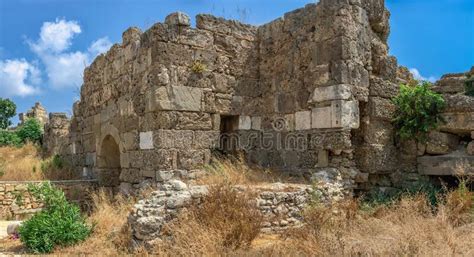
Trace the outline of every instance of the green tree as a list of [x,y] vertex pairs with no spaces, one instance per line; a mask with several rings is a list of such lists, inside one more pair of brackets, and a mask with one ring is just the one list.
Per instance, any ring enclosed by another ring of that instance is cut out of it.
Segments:
[[7,128],[12,124],[10,120],[12,117],[16,115],[16,106],[14,102],[9,99],[6,99],[0,98],[0,129],[5,129]]
[[33,118],[29,118],[31,119],[27,119],[17,130],[16,133],[23,143],[27,142],[27,141],[35,143],[41,143],[42,138],[43,134],[43,129],[40,123],[37,119]]
[[399,94],[392,100],[396,107],[395,117],[393,121],[395,127],[397,131],[397,135],[402,139],[414,139],[417,141],[425,141],[429,132],[437,127],[443,120],[440,112],[445,108],[446,103],[441,95],[431,90],[431,84],[428,82],[423,82],[415,86],[401,85]]

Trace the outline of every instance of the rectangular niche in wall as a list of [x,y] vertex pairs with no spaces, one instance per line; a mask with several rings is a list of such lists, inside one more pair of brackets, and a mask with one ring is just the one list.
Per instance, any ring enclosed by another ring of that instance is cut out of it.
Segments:
[[234,152],[237,148],[238,144],[238,136],[236,132],[239,126],[239,115],[221,115],[220,119],[220,128],[219,149],[224,153],[230,153]]

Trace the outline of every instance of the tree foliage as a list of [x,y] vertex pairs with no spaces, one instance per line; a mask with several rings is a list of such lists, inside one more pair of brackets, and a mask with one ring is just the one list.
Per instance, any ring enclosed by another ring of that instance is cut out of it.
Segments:
[[12,124],[10,120],[12,117],[16,115],[16,106],[14,102],[9,99],[6,99],[0,98],[0,129],[5,129],[7,128]]
[[431,84],[427,82],[423,82],[415,86],[401,85],[399,94],[392,100],[396,107],[395,117],[393,122],[397,131],[397,135],[402,139],[414,139],[418,141],[425,141],[429,132],[437,127],[443,120],[440,112],[445,108],[446,103],[441,95],[431,90]]
[[21,142],[26,143],[26,142],[41,143],[43,134],[43,129],[40,123],[37,119],[33,118],[30,118],[25,121],[16,131],[17,136],[20,138]]

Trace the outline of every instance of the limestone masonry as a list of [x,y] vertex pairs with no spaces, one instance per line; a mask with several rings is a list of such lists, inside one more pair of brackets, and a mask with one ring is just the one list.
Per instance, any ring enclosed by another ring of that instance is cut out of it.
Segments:
[[191,179],[202,173],[201,167],[209,162],[214,151],[243,154],[250,164],[266,167],[294,176],[337,182],[349,195],[354,189],[366,190],[372,187],[387,188],[400,187],[417,181],[421,174],[439,175],[450,170],[439,167],[464,167],[465,172],[473,172],[474,99],[463,95],[465,74],[446,75],[436,85],[436,90],[444,94],[449,106],[445,114],[448,122],[431,135],[427,146],[396,142],[391,122],[394,106],[390,99],[398,93],[398,85],[412,79],[407,69],[398,66],[396,58],[388,55],[389,15],[382,0],[322,0],[317,4],[310,4],[267,24],[257,27],[208,15],[197,15],[196,28],[190,27],[190,18],[181,12],[170,14],[163,23],[157,23],[143,33],[137,28],[130,28],[123,33],[122,44],[116,44],[105,54],[98,56],[85,71],[80,101],[74,104],[72,120],[55,113],[50,116],[51,123],[46,127],[45,141],[49,152],[63,154],[85,177],[98,178],[102,186],[120,187],[122,191],[130,191],[144,183],[162,183],[173,178]]

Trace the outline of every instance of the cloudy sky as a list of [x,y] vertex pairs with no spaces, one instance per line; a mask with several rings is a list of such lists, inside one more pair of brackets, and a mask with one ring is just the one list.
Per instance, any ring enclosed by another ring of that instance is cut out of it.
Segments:
[[[192,17],[199,13],[208,13],[240,20],[256,25],[268,22],[292,10],[303,6],[316,0],[148,0],[0,0],[0,97],[12,98],[18,104],[18,112],[24,112],[37,101],[42,102],[49,111],[70,113],[72,104],[78,97],[82,79],[82,71],[99,54],[108,50],[113,43],[121,42],[121,33],[130,26],[139,26],[143,31],[156,22],[163,21],[167,14],[179,10],[187,13]],[[387,6],[391,13],[391,34],[389,40],[391,54],[397,57],[400,64],[409,67],[413,74],[420,79],[435,80],[446,73],[467,71],[474,63],[474,0],[387,0]]]

